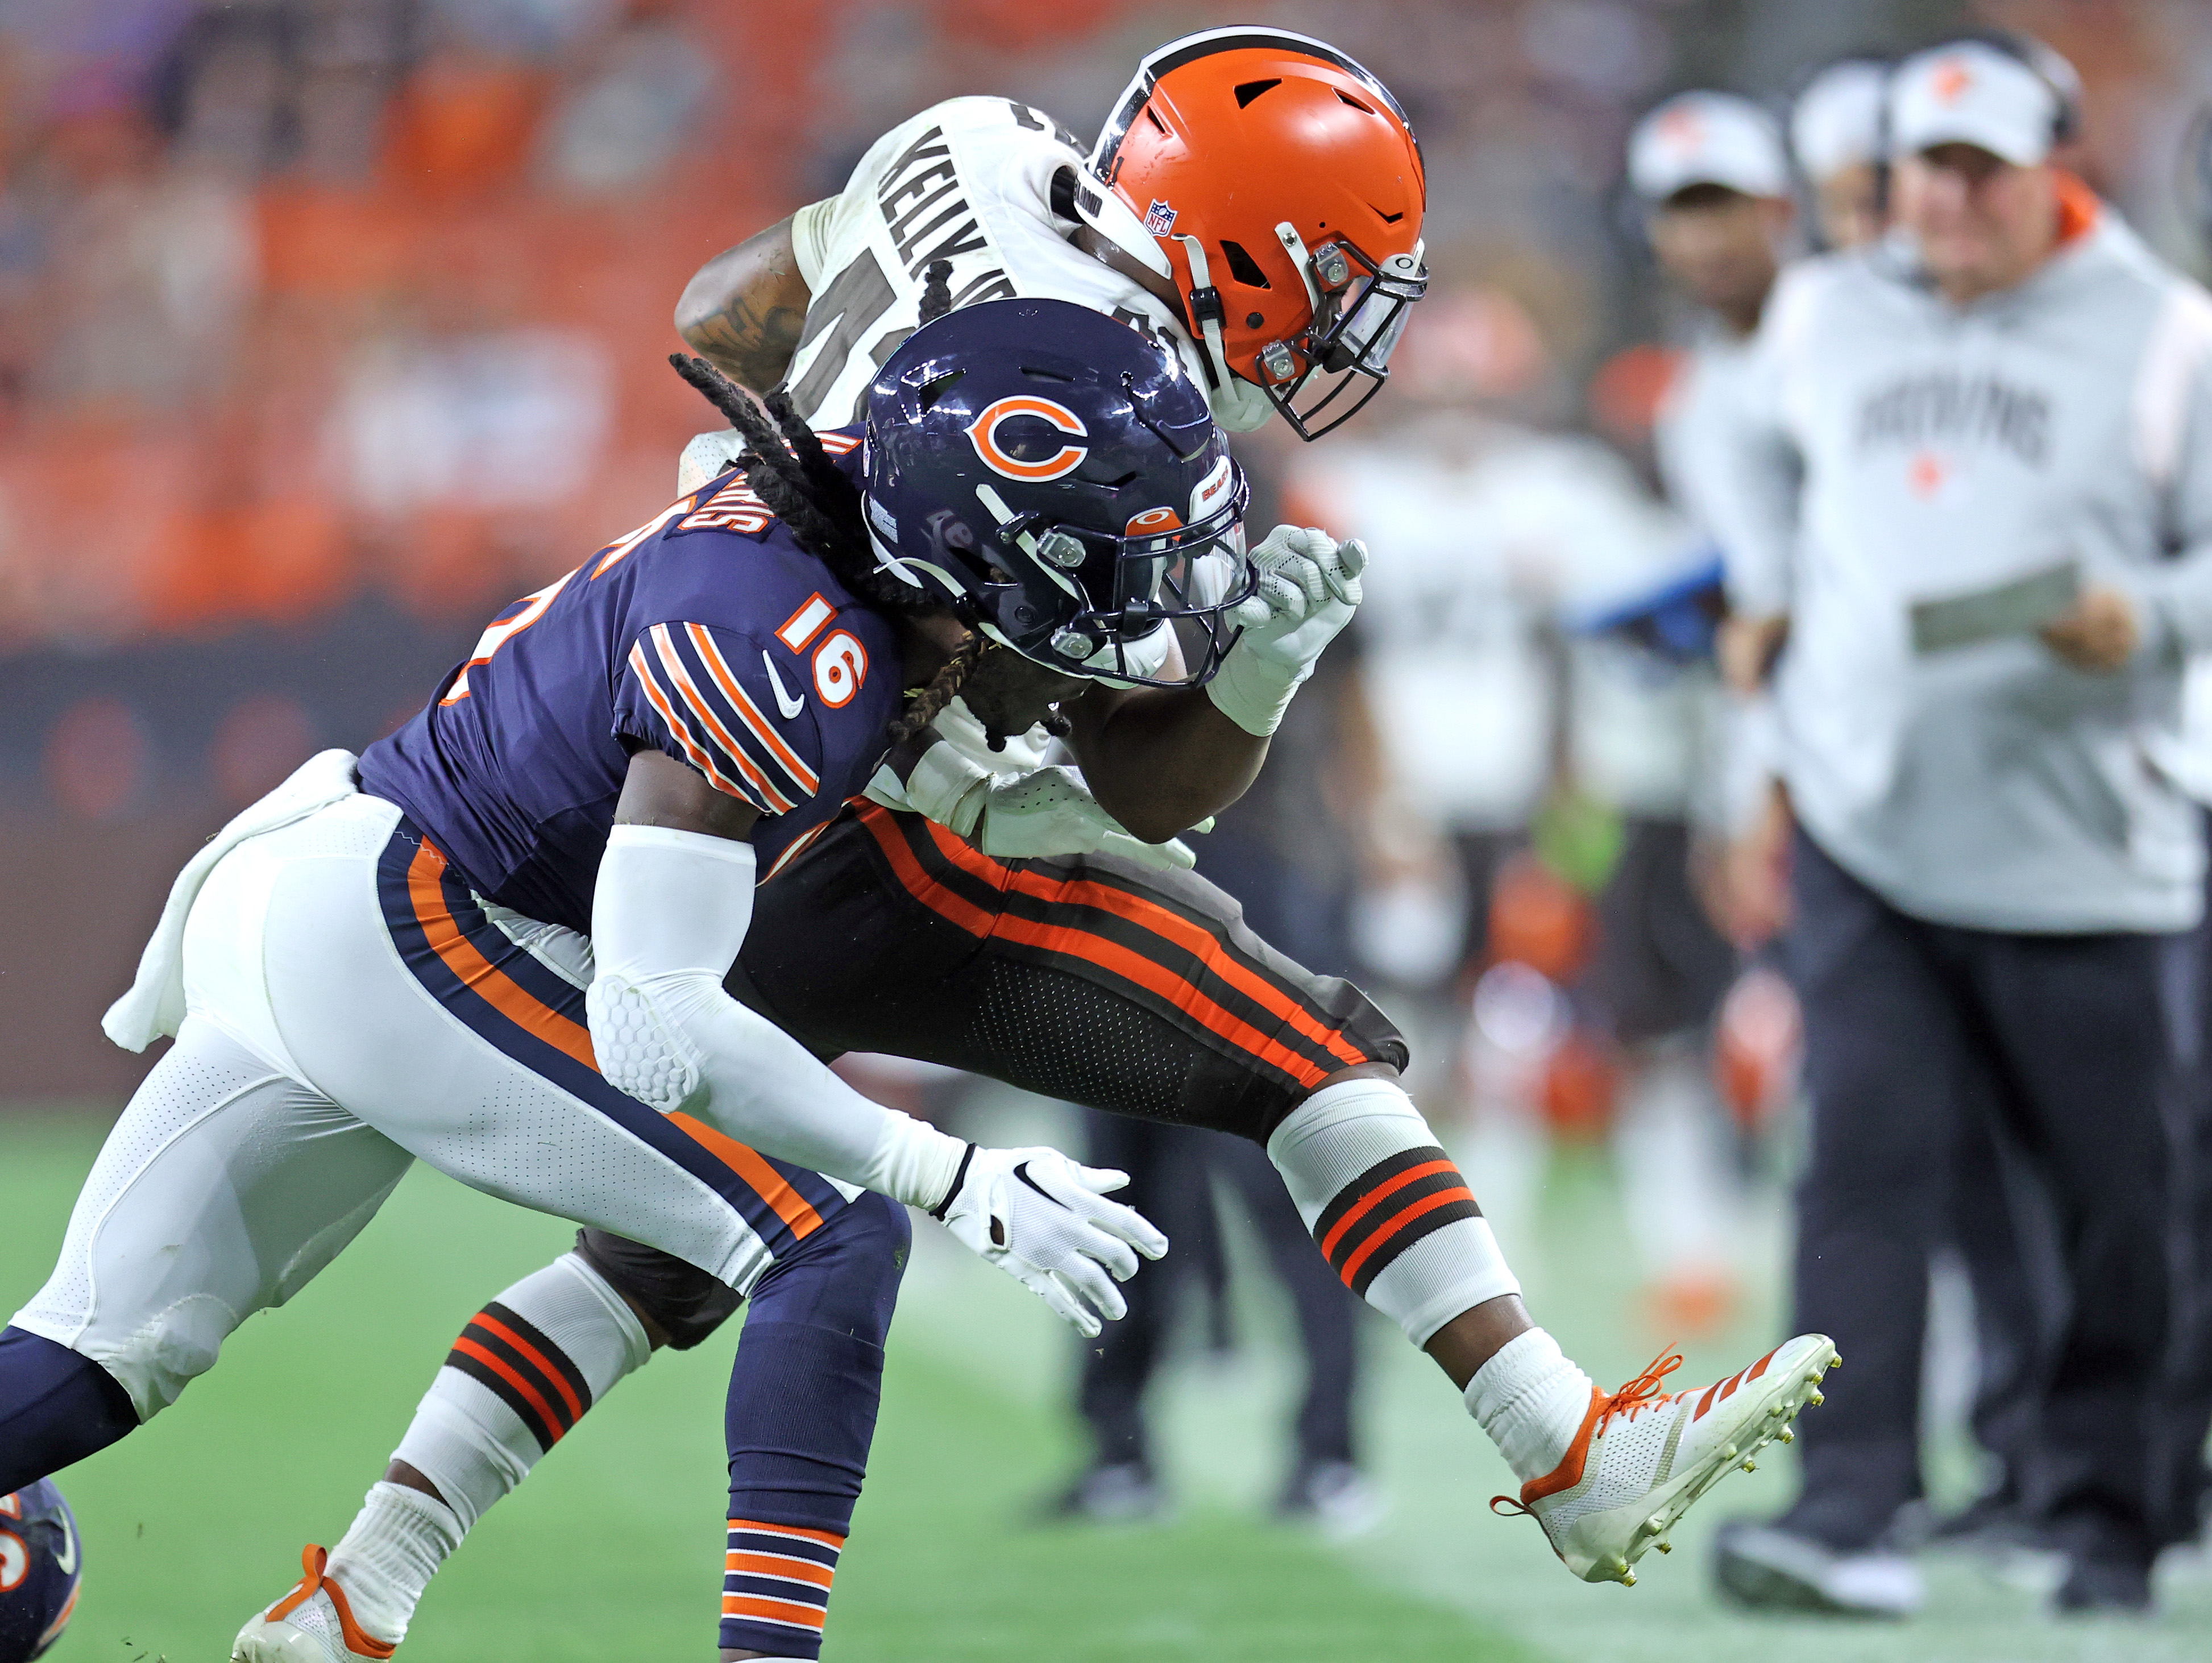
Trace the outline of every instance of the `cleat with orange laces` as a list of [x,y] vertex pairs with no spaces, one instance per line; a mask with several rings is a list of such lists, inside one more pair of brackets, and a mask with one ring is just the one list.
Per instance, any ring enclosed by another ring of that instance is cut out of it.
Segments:
[[1661,1383],[1683,1363],[1680,1354],[1665,1355],[1611,1397],[1593,1388],[1590,1408],[1565,1455],[1553,1471],[1524,1484],[1518,1498],[1494,1497],[1492,1510],[1534,1515],[1562,1562],[1582,1580],[1634,1585],[1634,1564],[1651,1545],[1669,1550],[1668,1532],[1692,1504],[1732,1468],[1753,1469],[1752,1455],[1772,1439],[1789,1436],[1789,1424],[1804,1405],[1820,1402],[1816,1388],[1825,1371],[1838,1361],[1832,1341],[1818,1334],[1795,1337],[1729,1380],[1693,1390],[1662,1393]]
[[393,1656],[398,1647],[375,1639],[363,1632],[356,1622],[343,1589],[326,1575],[327,1551],[312,1544],[302,1553],[303,1578],[288,1594],[248,1622],[234,1643],[232,1663],[383,1663]]

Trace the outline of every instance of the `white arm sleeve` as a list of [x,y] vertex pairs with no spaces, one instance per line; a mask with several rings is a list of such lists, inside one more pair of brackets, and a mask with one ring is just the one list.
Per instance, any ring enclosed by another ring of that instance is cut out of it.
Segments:
[[589,1030],[600,1070],[611,1085],[665,1112],[684,1108],[760,1151],[931,1210],[942,1205],[953,1186],[966,1143],[870,1100],[852,1089],[791,1036],[727,996],[721,984],[750,928],[757,860],[750,844],[678,829],[624,825],[612,828],[598,875],[592,917],[596,976],[586,995]]

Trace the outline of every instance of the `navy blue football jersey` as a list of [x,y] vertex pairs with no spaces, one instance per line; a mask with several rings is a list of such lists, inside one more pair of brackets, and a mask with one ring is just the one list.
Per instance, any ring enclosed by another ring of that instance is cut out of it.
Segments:
[[[574,570],[502,612],[423,711],[362,756],[363,789],[399,805],[483,898],[532,917],[588,931],[593,884],[632,752],[649,746],[680,760],[763,815],[752,838],[764,874],[782,853],[863,789],[886,747],[885,729],[900,708],[902,672],[896,637],[885,617],[855,600],[732,473],[677,503]],[[831,432],[823,441],[848,472],[857,470],[858,435]]]

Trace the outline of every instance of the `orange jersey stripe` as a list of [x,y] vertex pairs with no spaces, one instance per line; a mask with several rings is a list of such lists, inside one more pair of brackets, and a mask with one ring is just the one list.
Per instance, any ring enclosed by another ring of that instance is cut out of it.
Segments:
[[1006,868],[933,822],[926,822],[941,852],[969,869],[988,876],[992,867],[1010,875],[1012,887],[1047,900],[1089,905],[1121,917],[1188,951],[1217,976],[1285,1021],[1305,1039],[1322,1046],[1350,1067],[1369,1061],[1304,1010],[1297,1002],[1228,954],[1214,935],[1158,904],[1115,887],[1089,880],[1052,879],[1036,872]]
[[740,717],[805,793],[811,795],[818,789],[819,779],[775,729],[736,679],[710,635],[700,624],[688,624],[684,626],[714,680],[726,695]]
[[482,1312],[469,1325],[486,1329],[507,1343],[543,1373],[544,1383],[551,1386],[560,1396],[569,1410],[568,1421],[572,1423],[584,1414],[585,1407],[568,1382],[541,1352],[506,1325]]
[[732,1518],[726,1521],[729,1529],[773,1533],[804,1538],[841,1551],[848,1538],[837,1533],[807,1527]]
[[656,650],[678,696],[702,723],[747,781],[780,812],[789,812],[795,805],[794,800],[775,787],[709,705],[678,656],[665,625],[657,625],[651,630]]
[[1419,1165],[1398,1174],[1362,1198],[1325,1236],[1320,1245],[1325,1256],[1332,1255],[1336,1245],[1356,1221],[1393,1193],[1425,1177],[1455,1168],[1452,1161],[1448,1158]]
[[727,795],[764,809],[766,806],[720,771],[710,755],[696,741],[670,699],[652,674],[641,645],[634,645],[629,661],[647,697],[696,768],[719,789]]
[[426,841],[419,846],[409,867],[408,882],[411,905],[430,945],[450,970],[503,1015],[538,1038],[596,1071],[596,1059],[586,1027],[538,1000],[486,959],[462,931],[447,903],[441,880],[447,863],[441,852]]
[[667,1117],[744,1180],[800,1240],[820,1227],[823,1221],[817,1212],[757,1152],[687,1114],[677,1112]]
[[835,1569],[811,1561],[761,1553],[732,1551],[726,1554],[726,1572],[766,1575],[807,1582],[826,1589],[833,1586]]
[[1435,1209],[1462,1201],[1474,1201],[1470,1190],[1461,1185],[1415,1202],[1377,1227],[1367,1241],[1347,1259],[1340,1274],[1349,1288],[1367,1259],[1395,1233],[1399,1227]]
[[772,1599],[757,1595],[726,1593],[723,1598],[722,1616],[748,1617],[778,1622],[818,1630],[823,1628],[827,1615],[823,1608],[799,1603]]
[[541,1416],[556,1443],[568,1428],[556,1410],[532,1384],[503,1359],[464,1334],[455,1341],[453,1349],[461,1351],[493,1369],[526,1397]]

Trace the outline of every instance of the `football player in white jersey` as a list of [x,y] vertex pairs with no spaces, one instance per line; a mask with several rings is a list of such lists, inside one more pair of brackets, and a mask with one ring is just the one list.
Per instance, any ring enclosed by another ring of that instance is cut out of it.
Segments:
[[[676,318],[687,340],[748,389],[786,387],[798,416],[818,428],[848,423],[874,375],[928,310],[1008,297],[1064,299],[1112,315],[1175,351],[1224,427],[1249,432],[1277,413],[1307,440],[1338,426],[1379,390],[1410,308],[1425,287],[1420,237],[1426,186],[1419,148],[1396,101],[1372,75],[1326,44],[1281,32],[1230,28],[1178,40],[1148,57],[1089,156],[1043,113],[1003,99],[957,98],[918,114],[872,146],[844,189],[716,257],[688,285]],[[1540,1330],[1527,1329],[1452,1378],[1525,1481],[1520,1495],[1578,1576],[1633,1581],[1632,1563],[1707,1486],[1786,1425],[1827,1363],[1826,1341],[1808,1336],[1727,1383],[1738,1402],[1706,1421],[1717,1394],[1662,1394],[1668,1359],[1610,1397],[1591,1386]],[[519,1483],[547,1447],[462,1370],[441,1369],[386,1477],[331,1560],[370,1580],[385,1629],[400,1633],[428,1580],[480,1512]],[[957,700],[932,724],[944,735],[897,787],[901,802],[998,857],[1145,851],[1063,771],[1002,789],[993,775],[1034,766],[1035,753],[1008,752],[992,711],[1037,704],[1034,685],[989,697],[978,676],[965,691],[978,709],[963,730]],[[485,1313],[566,1336],[695,1344],[736,1308],[732,1291],[667,1255],[592,1230],[575,1252],[501,1293]],[[732,1520],[723,1659],[814,1658],[839,1538],[772,1533]],[[727,430],[695,439],[682,461],[687,493],[726,470],[739,446]],[[756,1581],[798,1577],[813,1589],[804,1620],[763,1624]],[[592,1402],[646,1359],[646,1345],[595,1343]],[[1384,1176],[1400,1207],[1404,1184],[1457,1184],[1439,1160]],[[1371,1227],[1357,1208],[1316,1225],[1336,1244]],[[1147,853],[1159,865],[1188,865],[1189,853],[1172,843]],[[440,1497],[466,1500],[465,1521]],[[1426,1213],[1450,1197],[1406,1203]]]

